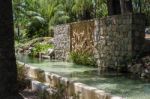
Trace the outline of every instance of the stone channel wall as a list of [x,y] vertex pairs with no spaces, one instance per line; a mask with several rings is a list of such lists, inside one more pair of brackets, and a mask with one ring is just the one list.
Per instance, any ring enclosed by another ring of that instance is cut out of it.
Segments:
[[[63,48],[67,48],[69,52],[74,51],[78,51],[94,53],[94,56],[97,61],[97,64],[99,68],[99,70],[104,70],[108,67],[112,68],[116,68],[120,66],[124,61],[136,55],[142,50],[144,42],[144,38],[145,34],[144,35],[145,24],[144,15],[140,14],[127,14],[123,15],[117,15],[100,19],[95,19],[91,21],[85,21],[72,23],[67,25],[57,26],[55,29],[54,34],[56,35],[53,37],[59,39],[59,43],[57,40],[56,45],[56,49],[57,49],[55,54],[57,59],[58,56],[60,60],[61,58],[66,59],[65,54],[63,57],[62,54],[57,53],[58,50],[62,50],[60,46],[62,46],[61,43],[67,42],[66,46],[65,47],[63,43]],[[60,36],[58,35],[63,35],[63,34],[67,27],[68,28],[66,34],[67,32],[67,36],[65,40]],[[64,52],[61,53],[66,53],[70,53],[66,51]]]
[[84,21],[75,23],[71,23],[70,25],[71,29],[70,28],[71,32],[70,30],[71,40],[71,48],[72,50],[70,51],[76,52],[83,53],[87,52],[85,53],[92,54],[93,52],[94,45],[93,38],[94,27],[95,29],[94,24],[94,20],[90,20],[88,21]]
[[70,51],[70,25],[66,24],[64,25],[60,25],[55,27],[54,32],[54,38],[55,52],[55,58],[59,60],[66,60],[66,56],[67,58]]
[[[58,98],[54,97],[59,94],[64,95],[65,95],[65,98],[63,97],[59,98],[60,99],[62,98],[63,99],[123,99],[122,97],[114,96],[109,93],[106,92],[102,90],[100,90],[96,88],[86,85],[82,83],[69,80],[69,79],[56,74],[48,72],[46,72],[38,68],[19,62],[18,63],[24,68],[26,72],[27,78],[28,76],[31,80],[31,84],[28,86],[34,91],[40,93],[38,94],[44,97],[39,99],[58,99]],[[62,93],[57,93],[56,90],[60,91]]]
[[95,55],[95,57],[97,60],[97,64],[99,68],[99,70],[105,71],[105,69],[109,69],[107,67],[116,69],[118,67],[126,61],[126,60],[131,58],[139,53],[142,49],[142,47],[144,43],[144,30],[145,22],[143,17],[145,16],[141,15],[135,15],[130,14],[126,15],[120,15],[122,16],[117,15],[112,17],[109,17],[98,20],[95,21],[95,24],[96,28],[94,34]]
[[132,49],[133,47],[132,51],[133,55],[135,55],[140,51],[142,50],[143,51],[145,39],[145,27],[146,29],[145,24],[146,24],[145,20],[145,16],[144,15],[136,14],[132,16]]
[[90,21],[75,22],[70,24],[64,25],[59,25],[54,28],[54,35],[55,51],[55,58],[59,60],[65,60],[67,59],[69,54],[71,51],[76,52],[81,52],[81,53],[85,52],[91,54],[93,54],[94,45],[93,38],[94,34],[93,36],[94,28],[94,21],[92,20],[88,20]]

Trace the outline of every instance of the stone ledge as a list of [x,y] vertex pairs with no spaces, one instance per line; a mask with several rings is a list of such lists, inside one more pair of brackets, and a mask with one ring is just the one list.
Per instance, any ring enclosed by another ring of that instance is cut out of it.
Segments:
[[[51,91],[53,88],[58,90],[62,88],[64,88],[65,94],[66,92],[67,97],[69,97],[71,98],[69,99],[73,99],[70,97],[79,96],[79,99],[123,99],[122,97],[114,96],[109,93],[106,92],[98,89],[94,87],[92,87],[82,83],[69,80],[69,79],[53,73],[46,72],[40,69],[23,63],[19,62],[17,63],[25,67],[25,69],[27,72],[27,76],[35,80],[31,81],[31,86],[32,90],[37,91],[41,93],[46,92],[46,99],[52,99]],[[43,77],[42,79],[41,81],[41,77]],[[43,83],[40,82],[42,81]],[[40,70],[40,74],[39,72]],[[43,75],[44,73],[44,77]],[[37,76],[38,75],[40,76]]]

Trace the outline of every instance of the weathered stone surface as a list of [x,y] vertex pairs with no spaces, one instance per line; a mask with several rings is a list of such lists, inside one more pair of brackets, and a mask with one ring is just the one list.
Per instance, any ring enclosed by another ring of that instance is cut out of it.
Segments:
[[87,21],[77,22],[65,25],[63,25],[57,26],[54,30],[55,38],[56,44],[55,42],[56,47],[55,49],[56,59],[66,59],[70,51],[81,52],[94,53],[95,59],[97,60],[97,64],[101,70],[106,69],[110,67],[114,67],[115,68],[119,66],[126,58],[130,58],[136,55],[142,50],[144,42],[144,38],[145,20],[144,15],[140,14],[127,14],[123,15],[117,15],[100,19],[98,19]]
[[110,97],[112,96],[110,94],[105,92],[102,90],[95,90],[95,99],[112,99]]
[[[61,86],[65,86],[62,88],[65,88],[64,92],[62,92],[62,93],[66,95],[67,99],[122,99],[117,97],[112,96],[108,93],[105,92],[101,90],[99,90],[93,87],[88,86],[82,83],[76,82],[69,80],[66,78],[60,76],[56,74],[53,74],[48,72],[44,72],[45,75],[44,78],[45,83],[42,83],[38,81],[32,80],[31,81],[31,87],[33,91],[36,91],[43,95],[44,95],[45,98],[43,99],[55,99],[56,96],[57,97],[56,93],[61,91],[58,90],[61,89]],[[35,72],[31,72],[30,69],[28,73],[27,75],[28,77],[36,77],[37,77],[35,73],[34,75]],[[38,68],[30,67],[34,70],[38,70]],[[29,67],[31,66],[25,64],[25,65],[22,66],[26,67],[30,66]],[[28,69],[27,67],[26,69]],[[36,80],[38,80],[37,78]],[[32,73],[32,76],[31,76]],[[59,98],[56,98],[57,99]]]
[[[142,15],[126,14],[128,15],[118,15],[104,18],[99,20],[95,20],[95,26],[96,28],[94,32],[94,45],[96,45],[95,48],[94,52],[97,60],[97,65],[99,66],[99,70],[104,71],[108,68],[111,67],[115,68],[119,66],[126,58],[130,58],[137,54],[142,48],[143,43],[144,45],[144,16]],[[138,21],[136,20],[140,20],[141,22],[141,23]]]
[[78,98],[79,99],[84,99],[83,96],[83,90],[84,86],[87,86],[85,84],[81,83],[74,83],[74,86],[75,94]]
[[74,96],[75,94],[75,90],[74,81],[69,81],[69,84],[67,88],[67,92],[69,96]]
[[60,82],[61,76],[60,76],[56,74],[52,74],[51,77],[52,81],[51,86],[59,88],[60,86]]
[[56,95],[58,94],[58,91],[52,88],[47,88],[44,92],[44,94],[45,98],[43,99],[56,99]]
[[54,30],[54,43],[55,47],[54,51],[55,55],[55,58],[61,60],[66,60],[66,58],[67,58],[70,51],[70,25],[59,25],[61,26],[56,26]]
[[29,72],[29,77],[35,78],[36,79],[37,78],[36,73],[36,71],[39,69],[35,67],[30,67],[29,71],[28,74]]
[[125,99],[123,97],[115,96],[111,96],[111,98],[109,99]]
[[33,91],[40,92],[44,92],[44,90],[46,90],[49,86],[38,81],[32,81],[31,83],[31,87]]
[[83,92],[83,97],[81,98],[86,99],[95,99],[95,92],[93,92],[97,89],[96,88],[88,86],[84,86],[83,89],[82,94]]
[[63,76],[60,80],[60,84],[64,85],[66,87],[70,86],[69,85],[69,79],[64,77]]
[[50,84],[52,83],[51,74],[52,73],[46,72],[45,73],[45,82],[46,82]]
[[34,78],[36,80],[41,81],[39,82],[44,82],[45,80],[45,75],[44,71],[38,68],[34,67],[29,66],[31,67],[30,68],[28,72],[29,73],[29,77]]
[[84,21],[72,23],[70,24],[71,32],[70,30],[71,40],[71,48],[73,52],[83,52],[81,53],[85,52],[91,54],[93,54],[93,50],[94,44],[93,39],[94,25],[94,21],[92,20],[90,21]]

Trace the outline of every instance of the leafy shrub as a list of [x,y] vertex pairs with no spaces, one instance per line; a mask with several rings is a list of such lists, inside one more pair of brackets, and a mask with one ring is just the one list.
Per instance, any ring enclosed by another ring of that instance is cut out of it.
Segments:
[[36,17],[32,19],[30,23],[28,24],[27,29],[27,36],[28,38],[37,37],[47,36],[48,34],[48,24],[43,18],[36,16]]
[[71,52],[70,57],[73,62],[73,63],[81,65],[94,66],[96,65],[96,62],[93,56],[90,54],[83,52],[85,53],[77,52]]
[[55,47],[51,44],[43,44],[37,43],[37,45],[36,43],[34,47],[31,51],[30,56],[36,56],[41,52],[47,52],[49,48],[51,48]]

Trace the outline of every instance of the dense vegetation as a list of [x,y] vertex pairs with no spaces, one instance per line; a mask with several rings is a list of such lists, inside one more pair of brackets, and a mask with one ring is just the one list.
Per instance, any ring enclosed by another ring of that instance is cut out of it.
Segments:
[[[118,4],[119,0],[72,0],[13,0],[14,20],[15,32],[15,36],[16,42],[23,45],[28,43],[27,41],[35,38],[49,36],[53,36],[53,28],[55,25],[68,23],[78,21],[87,20],[95,18],[100,18],[105,17],[108,15],[120,14],[117,12],[113,12],[112,7],[110,2],[116,2],[116,6]],[[150,23],[150,2],[149,0],[129,0],[130,4],[132,2],[133,13],[145,13],[147,18],[147,25],[149,25]],[[89,65],[95,65],[94,62],[93,58],[89,57],[91,56],[84,53],[80,53],[80,54],[72,52],[71,57],[72,61],[78,64]],[[46,44],[41,44],[37,43],[31,51],[30,55],[32,56],[36,56],[41,52],[47,52],[48,48],[53,48],[52,45]],[[113,8],[116,9],[120,9],[117,7]],[[29,46],[29,48],[31,47],[33,46]],[[25,49],[27,48],[22,48]]]
[[92,67],[96,66],[96,61],[93,56],[94,55],[87,54],[89,53],[84,52],[80,53],[82,52],[71,52],[70,56],[70,60],[74,63],[81,65],[90,66],[94,66]]
[[83,1],[77,0],[13,0],[14,10],[15,29],[16,31],[16,39],[20,39],[26,37],[33,38],[31,37],[38,36],[46,36],[50,35],[51,37],[52,30],[54,25],[66,23],[80,20],[89,19],[97,17],[107,16],[107,10],[105,0],[101,0],[96,3],[94,1],[90,0],[81,0]]
[[[23,68],[21,69],[18,67],[21,71],[18,71],[18,74],[17,74],[15,52],[14,47],[14,43],[13,20],[14,20],[15,31],[16,35],[15,36],[16,40],[18,40],[31,39],[36,37],[51,36],[53,35],[53,27],[58,24],[60,24],[77,21],[90,19],[95,18],[100,18],[104,16],[107,16],[109,11],[107,13],[107,5],[106,3],[111,0],[13,0],[13,5],[14,13],[12,13],[12,0],[0,0],[0,7],[1,5],[0,14],[0,26],[1,40],[0,49],[1,47],[0,53],[1,57],[0,68],[1,72],[0,73],[0,98],[3,99],[23,99],[18,92],[18,84],[17,81],[18,80],[20,85],[19,87],[25,87],[21,85],[24,83],[20,80],[24,80],[25,76],[26,75],[22,75],[19,73],[23,73],[24,69]],[[131,0],[133,1],[133,6],[134,12],[138,12],[145,13],[147,16],[147,20],[148,20],[149,20],[150,12],[150,1],[148,0]],[[38,51],[44,50],[45,52],[45,48],[53,47],[46,44],[41,46],[40,47],[39,44],[35,45]],[[72,53],[72,57],[74,55],[76,60],[76,56],[80,57],[82,62],[84,59],[88,59],[89,55],[86,55],[82,57]],[[145,64],[149,67],[149,62]],[[147,21],[147,26],[149,23],[149,21]],[[147,72],[147,69],[143,71]],[[88,85],[84,87],[88,88]],[[17,79],[17,77],[19,74],[18,79]],[[113,0],[119,2],[117,0]],[[147,59],[143,61],[147,61]],[[135,71],[134,67],[133,70]]]
[[[43,36],[52,36],[53,34],[53,27],[58,24],[62,24],[77,21],[91,19],[96,18],[100,18],[108,15],[107,6],[107,0],[13,0],[14,17],[15,23],[16,39],[19,40],[26,38],[40,37]],[[140,12],[145,13],[149,19],[150,15],[150,1],[148,0],[132,0],[133,10],[135,13]]]

